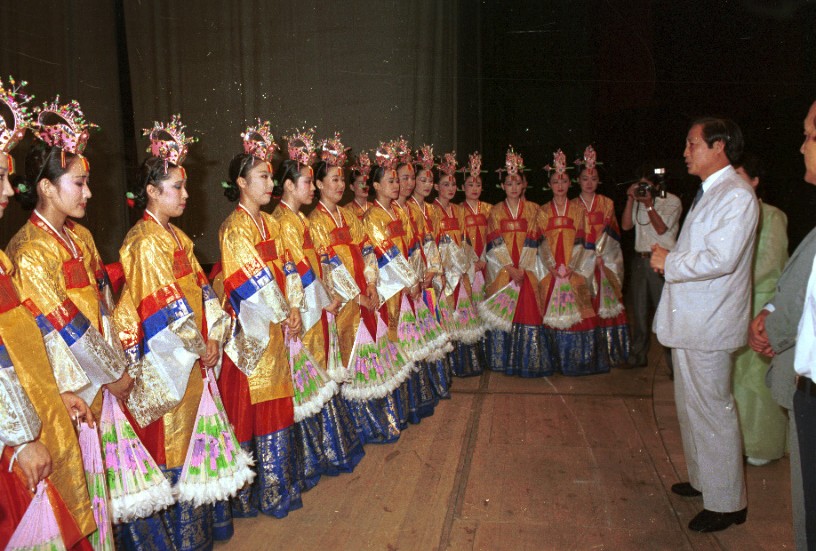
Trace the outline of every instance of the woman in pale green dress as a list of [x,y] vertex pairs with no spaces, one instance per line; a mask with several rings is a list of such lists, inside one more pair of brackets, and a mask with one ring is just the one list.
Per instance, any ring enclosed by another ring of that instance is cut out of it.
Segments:
[[[733,392],[737,405],[744,445],[744,452],[750,465],[761,466],[781,457],[785,454],[788,419],[786,411],[773,399],[765,382],[765,377],[771,359],[760,355],[745,346],[736,357],[733,380]],[[761,168],[757,157],[745,156],[744,160],[735,167],[739,175],[754,188],[760,200],[761,212],[753,268],[753,296],[752,319],[774,295],[777,281],[788,258],[787,217],[781,210],[762,201]]]

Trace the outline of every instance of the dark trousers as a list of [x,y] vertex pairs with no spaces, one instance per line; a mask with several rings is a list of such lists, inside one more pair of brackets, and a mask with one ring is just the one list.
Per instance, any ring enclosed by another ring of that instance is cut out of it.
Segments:
[[816,385],[809,379],[803,377],[797,385],[793,402],[799,446],[804,499],[806,538],[808,542],[808,549],[816,549]]
[[[650,266],[650,258],[641,256],[639,253],[635,253],[631,265],[631,273],[628,292],[630,305],[629,316],[631,335],[629,359],[631,363],[639,364],[646,362],[651,338],[651,328],[653,316],[660,299],[664,283],[663,277],[652,270]],[[664,354],[668,367],[673,367],[669,349],[664,349]]]

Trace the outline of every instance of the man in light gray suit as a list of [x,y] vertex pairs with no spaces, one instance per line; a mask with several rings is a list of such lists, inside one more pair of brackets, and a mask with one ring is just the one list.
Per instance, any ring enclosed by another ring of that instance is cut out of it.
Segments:
[[[807,548],[806,524],[802,474],[795,418],[792,414],[796,379],[794,367],[794,358],[798,324],[802,315],[807,284],[816,254],[816,229],[814,227],[799,245],[788,261],[777,283],[777,289],[773,298],[751,323],[749,330],[749,343],[755,351],[773,358],[766,379],[772,395],[778,403],[789,411],[790,422],[789,439],[791,484],[793,521],[796,549],[802,551]],[[806,170],[805,179],[808,183],[816,185],[816,145],[813,137],[816,133],[816,102],[813,102],[805,119],[806,140],[801,149],[805,158]]]
[[714,532],[745,521],[747,513],[740,428],[731,383],[734,351],[746,344],[751,300],[751,270],[759,207],[752,188],[739,177],[731,165],[742,154],[743,140],[740,128],[729,119],[705,118],[694,122],[688,132],[684,154],[689,173],[700,177],[703,181],[673,251],[669,252],[658,245],[653,246],[651,267],[664,275],[666,281],[654,321],[654,329],[661,344],[672,349],[675,377],[675,397],[689,479],[672,487],[673,492],[688,497],[703,496],[704,509],[688,524],[690,529],[702,532]]

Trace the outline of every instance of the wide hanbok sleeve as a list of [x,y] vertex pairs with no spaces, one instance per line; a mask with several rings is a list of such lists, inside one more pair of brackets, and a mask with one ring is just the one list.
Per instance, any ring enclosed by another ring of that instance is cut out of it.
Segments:
[[13,365],[4,344],[0,344],[0,455],[5,446],[15,447],[32,441],[36,439],[41,429],[41,422],[37,413],[27,394],[20,383]]
[[373,208],[368,210],[363,220],[363,226],[376,255],[379,274],[377,284],[377,289],[383,301],[387,300],[403,289],[415,286],[418,282],[417,275],[397,246],[390,238],[388,230],[389,215],[380,209]]
[[[310,217],[310,233],[316,250],[320,251],[319,255],[321,263],[322,278],[329,292],[333,297],[337,297],[344,304],[354,299],[360,294],[361,290],[347,267],[332,246],[330,235],[331,228],[329,224],[333,224],[324,213],[318,211]],[[342,218],[342,212],[339,213]]]
[[364,263],[364,277],[367,284],[376,286],[378,279],[378,271],[377,258],[372,244],[365,232],[365,229],[361,220],[350,212],[350,215],[345,217],[345,221],[349,226],[353,242],[360,244],[361,253]]
[[[64,269],[61,259],[41,243],[30,241],[15,249],[11,255],[15,268],[13,278],[22,300],[29,299],[41,314],[35,316],[42,332],[47,352],[60,392],[74,392],[89,404],[93,402],[101,386],[118,380],[127,367],[120,346],[112,346],[110,342],[69,297],[62,281]],[[108,314],[101,299],[99,299],[100,319],[104,320]],[[111,335],[117,334],[111,327]]]
[[500,229],[500,219],[498,210],[501,206],[494,206],[488,218],[487,238],[486,251],[485,257],[487,262],[486,270],[487,274],[487,284],[496,280],[501,272],[508,266],[513,266],[514,264],[508,248]]
[[[270,324],[278,324],[285,320],[289,314],[290,308],[271,270],[261,257],[254,243],[254,236],[249,228],[237,224],[222,229],[220,239],[225,301],[232,313],[234,321],[231,334],[225,345],[225,351],[232,361],[245,375],[250,376],[269,343],[270,337]],[[277,231],[277,223],[273,220],[268,220],[269,225],[274,227],[273,236]]]
[[604,266],[616,280],[617,286],[622,286],[624,274],[622,249],[620,243],[620,229],[616,218],[612,201],[607,199],[604,208],[604,227],[602,232],[595,242],[595,253],[602,258]]

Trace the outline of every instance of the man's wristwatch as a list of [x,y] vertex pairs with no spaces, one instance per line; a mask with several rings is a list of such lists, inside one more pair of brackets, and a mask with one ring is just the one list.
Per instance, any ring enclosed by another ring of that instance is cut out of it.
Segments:
[[654,211],[654,207],[652,206],[650,206],[646,208],[646,212],[648,213]]

